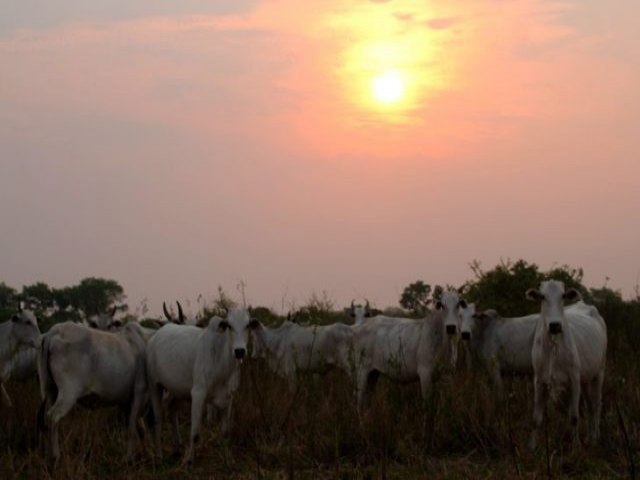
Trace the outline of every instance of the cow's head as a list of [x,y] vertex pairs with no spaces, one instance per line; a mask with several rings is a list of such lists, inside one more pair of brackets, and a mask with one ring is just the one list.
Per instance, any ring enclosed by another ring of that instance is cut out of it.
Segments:
[[87,323],[90,328],[92,328],[103,331],[116,331],[120,329],[123,325],[122,320],[114,318],[118,307],[114,307],[109,313],[105,313],[96,315],[92,315],[87,319]]
[[465,308],[461,308],[460,312],[461,318],[461,339],[468,342],[473,340],[475,336],[479,334],[486,326],[486,322],[499,317],[498,313],[494,310],[487,310],[480,312],[476,311],[475,304],[471,303]]
[[185,324],[185,319],[181,305],[179,301],[176,301],[178,313],[178,317],[174,317],[168,310],[164,301],[163,304],[163,311],[166,318],[168,322],[178,324]]
[[467,341],[471,340],[472,335],[475,325],[476,312],[476,308],[474,303],[470,303],[463,307],[461,306],[459,311],[461,324],[460,329],[461,340]]
[[228,336],[228,343],[235,358],[238,362],[242,362],[246,355],[247,351],[248,331],[262,327],[259,321],[251,318],[247,309],[230,309],[226,319],[217,318],[216,329],[219,334]]
[[450,362],[452,366],[456,366],[458,355],[458,344],[460,328],[460,314],[459,309],[467,307],[466,301],[460,298],[459,292],[452,290],[444,291],[436,303],[436,307],[441,313],[445,331],[448,338]]
[[369,318],[371,315],[370,303],[367,299],[365,305],[359,304],[355,304],[355,300],[352,300],[350,308],[350,316],[354,319],[354,323],[357,325],[363,323],[365,318]]
[[38,347],[40,333],[36,316],[32,310],[24,309],[20,305],[18,312],[11,317],[12,326],[11,329],[11,334],[15,342],[19,345],[23,345],[33,347]]
[[457,335],[460,330],[460,314],[459,309],[463,309],[467,307],[467,303],[462,299],[460,298],[459,293],[454,290],[448,290],[443,292],[440,298],[436,303],[436,309],[441,311],[443,317],[446,334],[452,336]]
[[553,335],[561,334],[564,329],[565,318],[564,313],[564,302],[581,299],[580,293],[575,288],[570,288],[566,290],[563,282],[556,280],[542,281],[539,289],[529,289],[526,293],[527,299],[541,302],[541,318],[546,324],[548,332]]

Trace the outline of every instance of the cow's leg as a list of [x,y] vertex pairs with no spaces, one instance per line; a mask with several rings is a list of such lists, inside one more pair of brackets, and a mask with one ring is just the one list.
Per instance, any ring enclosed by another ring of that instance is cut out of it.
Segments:
[[545,409],[548,393],[548,387],[540,378],[534,378],[534,398],[533,421],[533,427],[529,442],[529,448],[532,450],[536,449],[538,432],[544,420]]
[[231,420],[233,409],[233,393],[226,388],[224,388],[217,392],[213,399],[213,403],[217,409],[221,411],[219,430],[222,435],[225,435],[228,431],[231,424]]
[[193,464],[195,453],[195,447],[199,440],[199,434],[203,411],[206,400],[207,389],[194,387],[191,392],[191,417],[190,440],[189,448],[184,457],[183,463]]
[[427,399],[431,386],[431,380],[433,368],[430,366],[420,366],[418,369],[418,374],[420,382],[421,396],[424,403]]
[[0,400],[3,406],[7,408],[11,408],[12,407],[12,403],[10,398],[7,392],[6,391],[3,383],[0,383]]
[[162,447],[161,443],[162,429],[162,393],[163,387],[157,384],[149,382],[149,391],[150,397],[154,418],[154,426],[155,448],[157,459],[162,459]]
[[499,364],[496,360],[492,360],[490,366],[490,376],[491,378],[498,396],[498,398],[503,399],[504,397],[504,388],[503,381]]
[[600,422],[602,406],[602,391],[604,380],[604,369],[598,375],[590,384],[590,390],[589,394],[591,398],[592,408],[591,416],[592,414],[590,433],[590,441],[595,444],[599,438],[600,432]]
[[139,418],[145,393],[143,389],[136,388],[130,409],[129,416],[129,436],[127,448],[127,461],[131,461],[133,458],[134,440],[136,436],[138,418]]
[[76,402],[79,397],[79,393],[70,388],[64,388],[64,387],[59,390],[56,401],[47,413],[50,427],[50,436],[51,452],[54,462],[57,462],[60,456],[59,439],[59,421],[67,415]]
[[167,403],[167,409],[171,423],[172,427],[174,444],[174,452],[177,453],[182,451],[182,444],[180,436],[179,426],[178,411],[178,401],[172,396]]
[[570,378],[571,398],[569,408],[569,415],[572,427],[573,427],[574,443],[577,443],[579,439],[579,406],[581,394],[581,390],[580,375],[578,371],[570,373]]

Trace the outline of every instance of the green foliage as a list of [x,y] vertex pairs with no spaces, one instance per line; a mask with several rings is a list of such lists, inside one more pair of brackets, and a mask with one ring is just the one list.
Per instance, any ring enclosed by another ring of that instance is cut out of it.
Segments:
[[467,289],[464,296],[467,301],[475,302],[479,309],[492,308],[498,310],[502,316],[519,316],[537,311],[540,307],[524,298],[527,289],[537,287],[544,277],[537,265],[528,263],[522,259],[516,262],[504,261],[491,270],[484,272],[477,261],[472,262],[470,266],[476,279],[467,282]]
[[414,315],[421,316],[425,314],[429,304],[433,301],[430,297],[432,291],[432,287],[421,280],[415,282],[410,284],[403,290],[399,302],[402,307],[408,310]]
[[274,313],[268,308],[263,306],[259,306],[255,307],[250,307],[251,318],[259,320],[263,324],[269,326],[278,325],[281,321],[280,317]]
[[0,308],[7,309],[15,307],[17,298],[17,291],[13,288],[7,285],[3,282],[0,282]]
[[31,285],[23,286],[22,291],[22,299],[28,302],[35,302],[40,308],[44,309],[49,308],[54,306],[54,297],[51,288],[45,282],[37,282]]
[[77,286],[74,286],[70,296],[71,304],[74,308],[81,310],[88,315],[93,315],[106,312],[116,304],[122,301],[125,297],[123,288],[117,281],[113,280],[93,277],[83,279]]
[[592,297],[588,289],[582,284],[583,270],[572,268],[566,265],[556,267],[546,272],[541,272],[537,265],[523,260],[519,260],[515,262],[504,261],[489,271],[483,271],[479,262],[475,261],[470,264],[471,269],[475,277],[466,284],[467,288],[464,297],[471,302],[475,302],[480,309],[492,308],[498,310],[502,316],[519,316],[539,311],[539,305],[526,299],[525,294],[529,288],[537,288],[542,281],[553,279],[563,281],[567,288],[575,288],[582,294],[585,301],[590,301]]

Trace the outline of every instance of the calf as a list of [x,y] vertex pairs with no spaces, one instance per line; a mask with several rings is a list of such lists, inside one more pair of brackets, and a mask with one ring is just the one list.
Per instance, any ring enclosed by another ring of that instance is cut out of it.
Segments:
[[[55,462],[59,459],[60,453],[58,438],[59,422],[79,400],[97,399],[102,405],[120,405],[129,409],[129,437],[126,457],[131,460],[133,453],[133,440],[136,429],[136,424],[146,391],[146,384],[144,360],[145,342],[139,325],[134,322],[129,323],[119,331],[114,333],[100,331],[70,322],[64,322],[53,326],[42,338],[40,347],[38,365],[42,402],[39,412],[39,423],[43,427],[45,414],[49,424],[51,454]],[[47,411],[47,405],[52,405]]]
[[372,390],[380,373],[398,382],[419,381],[423,400],[427,398],[431,382],[431,375],[437,362],[441,359],[455,364],[460,323],[459,307],[467,306],[456,291],[445,291],[437,304],[437,312],[428,312],[424,319],[416,320],[378,316],[361,325],[353,327],[354,333],[354,350],[356,366],[356,388],[359,409],[361,408],[366,390]]
[[353,337],[353,329],[348,325],[339,323],[322,326],[302,326],[286,320],[280,327],[274,329],[266,327],[259,323],[257,328],[252,331],[254,350],[256,356],[266,358],[271,370],[284,377],[287,381],[291,390],[295,388],[298,372],[305,372],[323,374],[335,367],[348,371],[349,367],[349,355]]
[[488,372],[501,397],[503,393],[503,387],[502,376],[506,374],[522,374],[532,376],[533,372],[531,353],[536,325],[540,314],[514,318],[504,318],[499,316],[495,310],[487,310],[478,314],[475,309],[475,304],[471,303],[460,310],[461,320],[461,338],[466,345],[473,360],[479,362]]
[[16,376],[16,367],[25,367],[24,362],[28,363],[29,359],[33,359],[34,352],[38,345],[40,334],[35,314],[30,310],[24,309],[20,306],[18,312],[12,316],[10,320],[0,324],[0,402],[7,407],[11,407],[12,403],[10,398],[4,387],[4,383],[8,381],[12,376]]
[[580,299],[580,294],[573,288],[566,290],[562,281],[549,280],[542,283],[539,289],[531,289],[526,292],[527,298],[541,302],[541,311],[536,327],[531,355],[534,373],[534,410],[533,415],[534,425],[529,444],[532,449],[536,446],[538,431],[543,421],[548,394],[557,399],[559,394],[568,391],[570,397],[569,415],[577,431],[580,397],[584,396],[588,410],[588,439],[594,441],[599,437],[602,387],[604,382],[607,342],[607,332],[606,325],[596,308],[580,301],[569,308],[563,309],[564,300]]
[[[221,427],[223,431],[227,430],[231,414],[232,399],[240,380],[240,364],[246,355],[248,329],[258,328],[259,322],[250,319],[249,311],[242,309],[231,309],[226,319],[213,317],[206,328],[171,324],[164,325],[149,341],[147,348],[147,372],[153,411],[156,419],[155,432],[157,457],[162,457],[161,438],[161,407],[162,391],[166,390],[173,400],[191,398],[191,420],[190,443],[183,462],[193,463],[196,445],[198,441],[201,419],[205,402],[210,397],[218,408],[226,410]],[[174,430],[174,441],[179,445],[176,414],[173,408]]]

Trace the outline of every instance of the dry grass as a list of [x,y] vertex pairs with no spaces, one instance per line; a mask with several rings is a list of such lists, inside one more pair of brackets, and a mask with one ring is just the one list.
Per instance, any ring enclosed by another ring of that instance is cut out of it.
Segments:
[[[61,445],[63,456],[55,472],[49,471],[35,432],[35,415],[38,403],[37,382],[13,385],[8,388],[16,407],[0,414],[0,478],[104,478],[167,479],[187,476],[197,478],[366,478],[538,478],[547,476],[547,452],[543,446],[533,453],[525,449],[531,423],[532,387],[529,379],[514,379],[506,382],[508,396],[503,402],[497,401],[483,374],[441,369],[435,372],[433,393],[427,402],[420,401],[418,384],[396,385],[381,379],[366,415],[359,422],[352,399],[352,383],[346,375],[336,371],[323,378],[307,377],[302,379],[299,389],[293,393],[260,362],[247,362],[235,404],[233,429],[225,439],[219,436],[214,425],[205,425],[194,468],[188,471],[180,466],[180,458],[170,455],[171,441],[169,428],[165,428],[165,461],[155,464],[151,454],[151,436],[147,436],[144,447],[138,444],[138,461],[130,466],[123,461],[127,433],[121,414],[115,409],[89,411],[77,406],[62,423]],[[636,460],[640,443],[640,356],[628,345],[618,346],[611,343],[605,391],[601,441],[597,446],[572,448],[569,424],[562,413],[550,408],[548,461],[552,477],[595,478],[630,478],[629,449]],[[183,441],[188,436],[188,404],[181,411]],[[620,409],[622,424],[615,407]],[[629,441],[624,438],[623,426]]]

